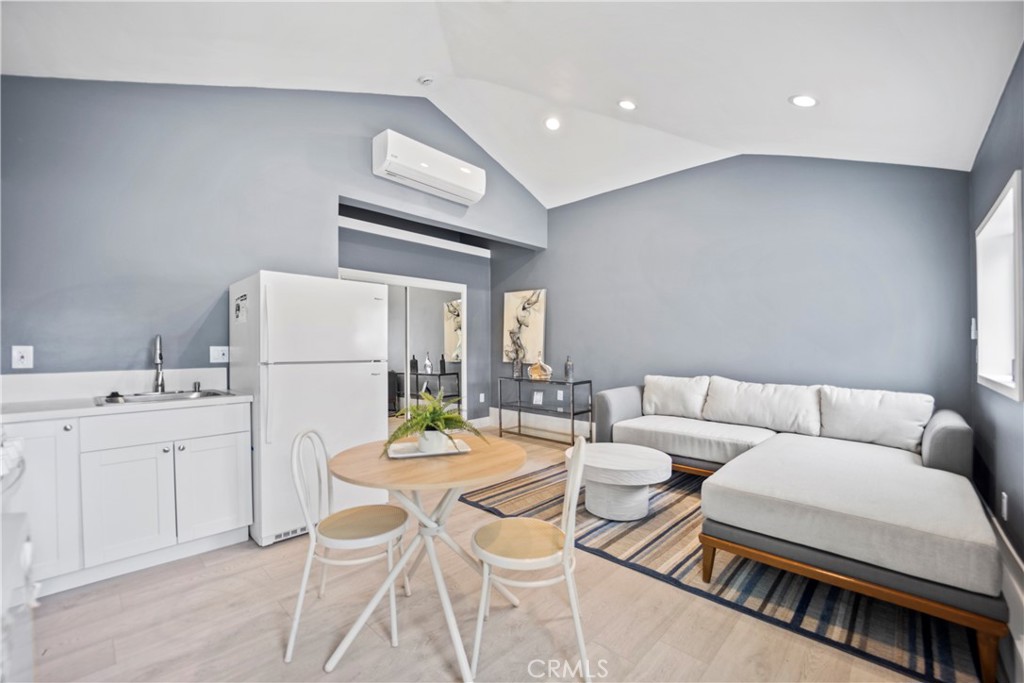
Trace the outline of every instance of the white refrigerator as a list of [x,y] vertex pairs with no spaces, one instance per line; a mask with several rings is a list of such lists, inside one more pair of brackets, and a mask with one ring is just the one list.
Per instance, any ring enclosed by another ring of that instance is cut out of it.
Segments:
[[[314,428],[323,436],[329,456],[354,445],[387,438],[387,289],[385,285],[265,271],[261,271],[229,287],[229,331],[230,349],[229,386],[233,392],[252,394],[253,493],[254,515],[250,535],[261,547],[303,532],[305,524],[294,487],[291,470],[291,444],[297,433]],[[335,509],[388,501],[386,491],[350,485],[334,479]]]

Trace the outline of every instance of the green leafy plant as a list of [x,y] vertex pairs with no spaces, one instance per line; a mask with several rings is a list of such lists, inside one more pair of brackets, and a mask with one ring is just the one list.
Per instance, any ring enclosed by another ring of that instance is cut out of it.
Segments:
[[459,399],[451,399],[445,402],[443,391],[436,397],[425,391],[420,394],[421,403],[408,406],[397,413],[396,417],[409,417],[391,435],[385,443],[380,456],[386,455],[390,446],[400,439],[430,430],[441,431],[455,447],[455,440],[448,431],[453,430],[465,430],[487,441],[486,437],[457,411],[451,410],[451,406],[457,403]]

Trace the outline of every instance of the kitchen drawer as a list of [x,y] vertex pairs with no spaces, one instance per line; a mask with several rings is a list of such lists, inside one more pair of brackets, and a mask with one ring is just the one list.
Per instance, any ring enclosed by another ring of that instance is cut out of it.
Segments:
[[80,450],[85,452],[211,436],[230,433],[249,431],[250,406],[247,402],[227,405],[166,409],[125,414],[82,418],[80,422]]

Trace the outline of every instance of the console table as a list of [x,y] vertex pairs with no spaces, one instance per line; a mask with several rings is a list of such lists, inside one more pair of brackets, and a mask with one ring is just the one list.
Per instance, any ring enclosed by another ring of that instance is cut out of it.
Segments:
[[[589,426],[589,440],[593,442],[592,396],[592,380],[575,380],[553,379],[541,380],[524,377],[520,378],[504,376],[499,378],[498,396],[499,422],[499,438],[506,431],[512,432],[512,429],[505,430],[503,423],[503,409],[511,409],[516,411],[518,420],[514,433],[522,435],[522,412],[568,418],[570,425],[569,442],[532,435],[527,436],[563,443],[573,444],[575,440],[575,417],[586,415]],[[523,401],[523,385],[530,387],[565,387],[568,393],[567,406],[549,407]],[[506,398],[505,384],[515,384],[515,398]],[[576,397],[577,388],[585,389],[585,396]]]
[[455,372],[434,373],[416,372],[410,372],[410,378],[412,381],[411,388],[411,392],[415,398],[416,405],[420,403],[420,393],[423,389],[423,381],[430,387],[430,382],[436,381],[437,390],[434,395],[438,396],[443,388],[443,378],[448,377],[455,377],[455,393],[450,395],[446,393],[445,399],[457,399],[457,405],[460,411],[462,407],[461,384],[461,372]]

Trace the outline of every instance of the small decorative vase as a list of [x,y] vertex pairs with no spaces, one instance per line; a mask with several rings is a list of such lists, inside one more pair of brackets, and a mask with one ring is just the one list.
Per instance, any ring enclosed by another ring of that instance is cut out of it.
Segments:
[[537,362],[529,367],[529,375],[530,379],[541,380],[547,380],[551,378],[552,372],[552,368],[544,363],[539,352]]
[[423,453],[434,453],[441,452],[448,449],[450,442],[447,436],[444,432],[436,430],[427,430],[419,434],[417,445],[419,451]]
[[522,378],[523,364],[521,359],[518,358],[513,361],[512,377],[517,379]]
[[565,364],[564,373],[564,379],[571,382],[574,378],[574,366],[572,361],[571,356],[567,356]]

